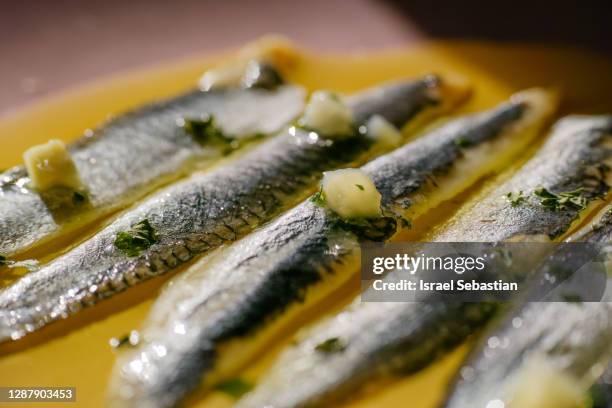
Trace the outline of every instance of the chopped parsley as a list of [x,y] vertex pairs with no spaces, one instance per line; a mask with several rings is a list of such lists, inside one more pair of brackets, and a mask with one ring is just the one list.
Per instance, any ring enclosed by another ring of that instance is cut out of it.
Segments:
[[258,88],[271,90],[283,84],[284,80],[278,71],[273,66],[268,63],[256,60],[253,60],[249,62],[242,81],[245,88]]
[[337,102],[342,102],[341,98],[340,97],[337,93],[333,92],[328,92],[328,94],[329,98]]
[[224,153],[226,153],[239,147],[239,143],[236,139],[226,136],[216,124],[214,116],[210,115],[205,115],[201,118],[197,119],[183,119],[183,127],[187,133],[191,134],[199,143],[203,145],[219,147]]
[[110,344],[112,348],[120,348],[125,346],[129,344],[129,334],[124,335],[124,336],[117,338],[114,337],[109,340],[109,344]]
[[73,194],[73,202],[76,204],[81,204],[87,201],[87,197],[85,194],[78,191],[74,191]]
[[472,146],[473,144],[471,140],[461,137],[459,137],[454,141],[457,146],[464,148]]
[[320,190],[313,195],[310,199],[311,202],[320,207],[326,206],[325,205],[325,197],[322,187]]
[[123,231],[118,233],[114,243],[117,248],[127,256],[132,257],[139,255],[143,251],[147,249],[152,245],[158,241],[158,237],[157,233],[150,223],[148,219],[146,219],[136,224],[129,231]]
[[238,378],[234,378],[217,384],[215,388],[220,391],[232,397],[237,399],[253,389],[254,385],[242,379]]
[[403,228],[407,228],[408,229],[412,228],[412,224],[411,220],[405,217],[400,216],[399,219],[400,226]]
[[609,385],[604,381],[600,381],[592,386],[588,391],[586,397],[586,401],[584,406],[590,408],[609,408],[612,401],[612,390],[610,390]]
[[509,192],[505,196],[507,201],[511,204],[512,207],[516,207],[526,202],[527,197],[525,196],[524,195],[522,190],[517,193]]
[[40,192],[40,196],[43,201],[52,214],[54,218],[60,222],[70,216],[82,210],[87,204],[89,200],[88,191],[78,190],[73,188],[64,186],[55,186],[44,191]]
[[342,351],[346,348],[346,344],[340,340],[342,339],[336,337],[332,337],[334,338],[330,338],[315,346],[315,350],[324,353],[333,353]]
[[140,335],[137,330],[133,330],[128,334],[126,334],[118,338],[113,337],[109,341],[110,346],[114,348],[120,348],[126,346],[130,346],[135,347],[140,341]]
[[571,303],[582,303],[583,301],[582,297],[578,294],[574,293],[567,293],[561,295],[562,299],[566,302]]
[[363,191],[365,190],[363,185],[359,184],[355,184],[355,185],[359,190]]
[[579,188],[573,191],[568,192],[564,192],[557,194],[553,193],[542,187],[534,191],[534,195],[539,198],[540,204],[548,210],[556,212],[571,209],[580,210],[585,209],[588,203],[588,199],[583,196],[583,189]]

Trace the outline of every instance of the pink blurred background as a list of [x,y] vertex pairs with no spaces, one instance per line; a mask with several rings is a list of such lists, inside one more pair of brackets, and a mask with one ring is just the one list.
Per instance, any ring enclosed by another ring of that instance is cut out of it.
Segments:
[[0,115],[42,96],[110,73],[197,54],[208,53],[235,46],[267,33],[281,33],[310,48],[325,51],[348,51],[394,47],[431,37],[473,38],[499,40],[550,42],[577,45],[609,52],[611,48],[612,28],[609,2],[585,0],[581,2],[520,1],[502,2],[475,0],[448,2],[433,1],[319,0],[300,1],[280,0],[233,0],[217,1],[195,0],[107,0],[103,1],[71,0],[30,0],[14,1],[0,0]]

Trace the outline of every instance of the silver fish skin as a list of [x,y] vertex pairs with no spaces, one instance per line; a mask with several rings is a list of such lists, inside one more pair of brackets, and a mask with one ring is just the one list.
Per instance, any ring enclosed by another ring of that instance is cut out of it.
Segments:
[[[0,293],[0,340],[16,339],[57,319],[65,317],[144,280],[167,272],[198,255],[235,240],[301,200],[314,189],[322,171],[364,160],[375,150],[373,140],[361,135],[341,140],[313,138],[314,133],[291,127],[252,149],[238,160],[204,173],[197,173],[184,180],[159,191],[142,203],[126,212],[94,236],[37,271],[27,275]],[[384,92],[400,106],[404,106],[406,123],[410,121],[417,112],[446,102],[438,93],[440,82],[429,77],[422,80],[409,81],[386,85]],[[149,221],[159,237],[158,241],[135,256],[129,257],[115,246],[115,241],[119,233],[126,231],[145,220]],[[389,102],[385,98],[380,105],[359,96],[348,105],[370,103],[370,115],[379,114],[384,115]],[[357,125],[369,119],[364,111],[361,116],[356,115]]]
[[207,115],[213,116],[216,125],[224,134],[239,140],[256,135],[270,135],[279,131],[301,113],[304,104],[305,90],[297,86],[284,85],[268,90],[260,88],[245,89],[231,88],[208,91],[190,91],[183,95],[147,106],[113,119],[70,145],[69,150],[84,186],[80,200],[73,200],[74,190],[58,187],[41,193],[28,186],[30,181],[24,166],[17,166],[0,175],[0,255],[12,257],[98,219],[133,202],[163,185],[199,168],[205,168],[221,158],[223,154],[218,147],[199,141],[179,124],[185,119],[199,119]]
[[[333,214],[309,201],[304,202],[265,227],[204,259],[172,282],[155,303],[143,331],[143,343],[119,358],[111,384],[111,406],[166,407],[175,405],[200,384],[209,387],[233,374],[245,361],[263,351],[248,345],[253,335],[269,339],[275,329],[266,334],[266,330],[299,311],[309,299],[308,292],[318,284],[329,285],[323,291],[327,294],[351,276],[354,271],[341,273],[338,268],[358,262],[360,239],[385,240],[396,231],[401,219],[412,206],[411,198],[425,196],[430,207],[457,193],[444,182],[444,175],[451,173],[459,163],[473,164],[472,170],[462,171],[460,177],[468,180],[483,174],[475,157],[471,158],[456,141],[468,138],[473,148],[514,136],[505,132],[529,113],[531,107],[521,102],[504,104],[487,112],[456,120],[362,167],[382,194],[384,211],[390,216],[363,230],[345,223]],[[415,217],[426,210],[423,205],[418,212],[410,212]],[[438,183],[432,184],[432,177],[439,177]],[[252,406],[261,406],[258,399]]]
[[[448,408],[485,408],[496,401],[512,407],[513,389],[531,360],[542,361],[584,388],[588,388],[606,368],[612,357],[612,298],[605,298],[600,302],[565,302],[552,292],[547,292],[553,294],[553,298],[548,297],[539,302],[522,302],[486,333],[480,345],[474,350],[463,365],[444,406]],[[587,242],[609,251],[612,244],[612,206],[607,206],[591,230],[572,240],[576,242]],[[550,282],[550,269],[546,266],[556,261],[554,257],[541,267],[535,278]]]
[[[491,334],[490,338],[501,339],[507,347],[482,347],[473,361],[461,369],[462,378],[453,389],[451,396],[443,407],[487,408],[491,404],[502,402],[511,407],[520,377],[535,362],[552,367],[559,374],[582,386],[586,382],[592,384],[593,380],[590,376],[604,369],[609,362],[612,351],[612,304],[588,302],[582,304],[559,302],[555,303],[531,303],[516,314],[500,329]],[[512,321],[516,325],[521,324],[519,328],[514,327]],[[482,355],[486,349],[487,356]]]
[[[445,230],[436,235],[436,240],[449,242],[456,241],[494,242],[508,240],[520,240],[524,237],[534,240],[546,241],[561,236],[579,216],[579,211],[575,208],[570,208],[560,211],[550,211],[539,204],[539,198],[535,196],[534,191],[542,187],[553,193],[570,192],[582,187],[585,198],[592,200],[606,195],[612,180],[609,168],[612,164],[612,116],[607,115],[597,116],[572,115],[561,119],[554,126],[549,138],[533,158],[506,182],[491,191],[487,197],[455,218],[456,223],[445,226]],[[513,206],[505,196],[509,193],[517,195],[521,192],[526,196],[526,204]]]
[[[383,383],[419,370],[462,342],[495,314],[499,305],[494,303],[473,303],[451,302],[433,297],[420,302],[361,302],[359,298],[337,314],[317,324],[301,336],[297,344],[284,351],[260,384],[236,405],[241,408],[254,407],[298,407],[327,406],[346,399],[366,384]],[[550,138],[536,155],[518,172],[486,198],[467,210],[458,220],[436,236],[432,241],[445,242],[471,242],[511,240],[516,237],[548,237],[551,231],[565,231],[579,215],[579,210],[573,209],[551,213],[539,204],[531,201],[524,203],[524,208],[513,207],[505,198],[507,191],[520,190],[528,192],[540,184],[555,191],[559,189],[583,187],[595,186],[600,189],[602,178],[593,185],[587,169],[608,162],[612,154],[604,145],[612,135],[610,117],[574,117],[564,119],[556,126]],[[335,338],[342,346],[342,351],[327,353],[317,350],[317,346]]]

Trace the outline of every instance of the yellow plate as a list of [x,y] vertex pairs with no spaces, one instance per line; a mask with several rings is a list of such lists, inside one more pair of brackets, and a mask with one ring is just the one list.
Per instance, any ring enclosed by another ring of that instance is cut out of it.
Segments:
[[[466,109],[480,109],[493,105],[518,89],[539,85],[550,85],[560,87],[564,96],[563,113],[612,113],[612,60],[586,52],[573,49],[460,42],[419,44],[410,48],[363,55],[320,55],[305,53],[304,59],[291,79],[311,89],[326,88],[344,92],[352,92],[383,80],[415,76],[429,72],[465,76],[473,83],[476,93]],[[165,278],[160,276],[62,323],[53,325],[17,343],[0,345],[0,386],[76,386],[77,401],[66,406],[87,408],[104,406],[107,381],[115,356],[108,342],[111,337],[122,335],[139,326]],[[116,76],[43,100],[35,105],[0,119],[0,169],[18,164],[22,153],[29,146],[55,138],[69,141],[108,117],[149,101],[175,94],[192,86],[203,71],[222,57],[189,60]],[[351,405],[358,408],[391,407],[410,401],[412,407],[432,408],[441,400],[445,388],[466,349],[464,347],[418,375],[402,380],[371,396],[367,396]],[[233,402],[224,395],[214,393],[196,405],[204,407],[226,407]],[[245,372],[245,376],[256,376],[271,359],[272,353]],[[24,404],[12,403],[11,407],[40,406],[40,403]]]

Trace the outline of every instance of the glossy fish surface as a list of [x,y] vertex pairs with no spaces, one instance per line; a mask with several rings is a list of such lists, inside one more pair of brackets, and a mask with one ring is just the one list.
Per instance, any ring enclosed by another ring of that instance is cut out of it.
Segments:
[[[474,351],[462,367],[445,406],[449,408],[486,407],[496,401],[510,407],[518,406],[531,397],[530,406],[542,406],[536,396],[519,395],[522,381],[536,381],[535,387],[543,389],[548,387],[545,376],[536,371],[542,370],[546,373],[552,370],[553,375],[570,379],[580,392],[585,392],[605,370],[612,356],[612,298],[604,298],[599,302],[567,302],[550,292],[553,297],[537,302],[526,302],[518,306],[484,336],[484,340]],[[598,246],[609,253],[612,242],[612,207],[606,206],[598,220],[589,226],[590,230],[571,238],[575,242],[585,242]],[[545,263],[535,277],[541,278],[550,273]],[[548,399],[555,399],[555,395],[549,395]]]
[[[24,277],[0,293],[0,339],[18,338],[56,319],[67,316],[144,280],[171,270],[198,255],[235,240],[298,202],[314,190],[322,171],[348,165],[365,160],[377,151],[376,142],[360,134],[339,140],[321,138],[314,132],[291,127],[246,153],[238,160],[204,173],[197,173],[156,193],[142,203],[126,212],[94,236],[37,271]],[[427,77],[421,80],[399,82],[357,96],[347,103],[354,108],[356,124],[360,125],[376,114],[385,116],[390,103],[381,93],[395,101],[391,114],[397,116],[398,106],[405,113],[405,123],[433,113],[448,110],[464,97],[464,93],[455,94],[438,80]],[[361,109],[367,105],[369,110]]]
[[[448,232],[442,232],[436,236],[436,240],[445,241],[461,240],[466,241],[537,240],[544,241],[560,237],[580,216],[584,216],[582,205],[567,205],[560,208],[551,207],[563,199],[561,195],[570,195],[577,190],[576,196],[592,203],[606,196],[612,179],[609,169],[612,164],[612,116],[582,116],[576,115],[563,118],[556,123],[549,138],[533,158],[506,182],[491,191],[487,197],[466,210],[446,227]],[[545,201],[548,192],[557,195],[549,203]],[[525,198],[516,202],[521,194]]]
[[304,103],[305,91],[298,86],[280,85],[273,89],[253,88],[230,88],[207,91],[195,90],[174,98],[147,106],[113,119],[96,130],[90,131],[68,147],[83,186],[80,191],[59,187],[39,192],[30,186],[30,179],[24,166],[15,167],[0,175],[0,256],[12,257],[95,220],[133,202],[163,185],[199,168],[206,168],[222,157],[224,153],[219,147],[195,135],[184,126],[185,121],[213,118],[215,127],[223,134],[238,141],[276,133],[301,113]]
[[[296,407],[329,405],[345,399],[367,384],[372,386],[419,370],[460,343],[492,317],[498,308],[498,304],[453,302],[433,296],[421,302],[361,302],[359,298],[336,315],[317,324],[301,335],[297,343],[284,351],[261,383],[239,403],[239,407]],[[593,206],[566,208],[555,212],[528,198],[520,204],[529,207],[521,210],[507,198],[506,193],[516,188],[528,193],[534,184],[553,189],[560,186],[574,190],[582,185],[587,192],[587,187],[596,185],[599,192],[603,187],[600,183],[610,181],[605,177],[593,185],[588,169],[605,164],[612,156],[605,146],[611,135],[609,117],[582,117],[562,119],[542,148],[526,165],[492,193],[464,212],[432,240],[440,242],[493,241],[510,240],[518,236],[540,240],[543,235],[547,240],[551,231],[567,230],[578,217],[592,210]],[[321,346],[332,342],[337,345],[331,352],[322,352]],[[569,159],[574,156],[571,163],[559,162],[559,158]],[[473,222],[480,227],[476,230],[470,229]]]
[[[390,153],[362,166],[381,194],[384,217],[365,227],[352,224],[310,201],[305,201],[270,224],[230,246],[210,255],[172,282],[156,302],[143,332],[142,344],[119,359],[111,386],[112,406],[172,407],[200,384],[209,387],[229,377],[249,360],[263,351],[262,346],[297,315],[331,293],[353,276],[359,262],[359,244],[361,240],[387,240],[407,217],[417,217],[444,200],[457,194],[494,167],[493,157],[475,153],[502,151],[506,158],[534,137],[551,110],[539,111],[540,107],[535,101],[545,96],[544,91],[533,91],[489,111],[455,120]],[[458,140],[470,140],[470,148],[463,148]],[[252,406],[266,406],[265,401],[259,400]]]

